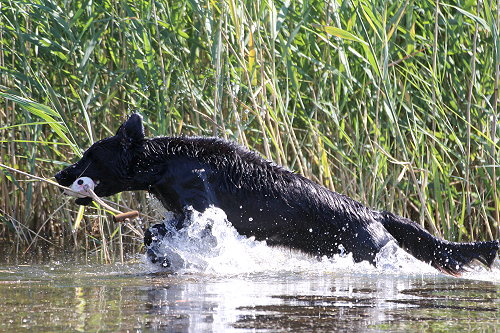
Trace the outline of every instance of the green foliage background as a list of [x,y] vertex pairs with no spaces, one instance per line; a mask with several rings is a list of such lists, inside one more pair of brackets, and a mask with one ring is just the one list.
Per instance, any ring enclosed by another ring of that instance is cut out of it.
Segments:
[[[498,2],[492,1],[408,1],[358,0],[345,1],[315,0],[293,1],[237,0],[213,1],[144,1],[2,0],[0,7],[0,157],[3,164],[48,178],[79,155],[92,142],[112,134],[129,113],[140,112],[145,118],[149,135],[216,135],[240,142],[306,176],[377,209],[386,209],[408,217],[450,240],[490,239],[499,237],[499,157],[498,90],[500,55]],[[81,247],[91,239],[97,248],[116,234],[117,227],[96,210],[86,210],[83,224],[75,223],[77,207],[64,199],[56,188],[5,170],[0,173],[0,234],[7,240],[62,242],[72,238]],[[114,199],[132,206],[144,199],[121,195]]]

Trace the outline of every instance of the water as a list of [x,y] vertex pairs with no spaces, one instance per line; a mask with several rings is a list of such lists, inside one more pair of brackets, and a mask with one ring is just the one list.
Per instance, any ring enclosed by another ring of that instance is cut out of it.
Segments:
[[500,332],[500,266],[498,261],[492,270],[476,269],[459,278],[442,275],[431,267],[412,258],[392,244],[387,245],[377,259],[377,268],[365,263],[354,264],[349,255],[318,259],[285,249],[272,248],[261,242],[239,236],[225,220],[224,212],[211,210],[203,214],[195,214],[190,227],[180,232],[172,232],[169,241],[158,249],[172,259],[172,267],[164,271],[144,261],[143,255],[131,258],[124,264],[103,265],[76,262],[74,258],[65,257],[42,264],[23,265],[8,263],[0,264],[0,332],[208,332],[321,332],[344,331],[354,332],[459,331]]

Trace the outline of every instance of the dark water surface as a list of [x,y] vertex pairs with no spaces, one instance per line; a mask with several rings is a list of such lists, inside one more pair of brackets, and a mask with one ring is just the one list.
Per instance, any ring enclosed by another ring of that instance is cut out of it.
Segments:
[[169,258],[174,273],[157,273],[158,267],[145,263],[143,256],[138,256],[123,264],[99,264],[82,255],[65,255],[44,251],[30,259],[21,255],[10,255],[0,247],[0,306],[0,332],[299,332],[500,332],[500,264],[497,260],[492,270],[476,269],[459,278],[446,276],[407,254],[394,243],[389,243],[377,254],[376,267],[367,263],[354,263],[349,253],[329,258],[314,258],[291,250],[269,247],[266,243],[239,235],[227,220],[223,211],[212,208],[194,217],[188,226],[163,239],[157,251]]
[[57,261],[44,264],[0,264],[0,332],[245,332],[249,331],[270,332],[329,332],[338,331],[361,332],[396,332],[423,331],[454,332],[461,331],[500,332],[500,283],[448,277],[437,273],[383,273],[328,269],[312,271],[261,271],[257,273],[226,274],[197,272],[174,274],[145,274],[145,265],[134,261],[124,264],[78,264],[67,260],[63,263]]

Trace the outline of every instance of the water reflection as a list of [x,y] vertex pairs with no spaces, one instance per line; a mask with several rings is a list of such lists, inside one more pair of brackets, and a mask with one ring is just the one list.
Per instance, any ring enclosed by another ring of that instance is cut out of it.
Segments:
[[408,331],[437,329],[441,331],[458,331],[472,328],[482,331],[496,331],[500,326],[500,302],[499,295],[500,287],[488,282],[480,282],[452,279],[445,277],[416,277],[396,278],[379,276],[374,279],[370,277],[353,278],[347,285],[345,279],[333,281],[334,286],[329,295],[279,295],[273,296],[282,301],[280,305],[258,306],[251,308],[240,308],[244,310],[253,310],[258,312],[252,316],[241,316],[235,327],[246,327],[290,329],[301,332],[322,330],[326,331],[341,330],[360,331],[364,332],[369,330],[382,331]]
[[440,275],[366,274],[342,272],[289,272],[225,276],[204,274],[156,275],[144,274],[142,264],[112,265],[80,265],[54,263],[47,265],[0,265],[0,332],[38,331],[163,332],[232,332],[262,330],[267,331],[328,332],[340,330],[359,331],[458,331],[469,330],[494,332],[500,328],[500,284],[453,278]]

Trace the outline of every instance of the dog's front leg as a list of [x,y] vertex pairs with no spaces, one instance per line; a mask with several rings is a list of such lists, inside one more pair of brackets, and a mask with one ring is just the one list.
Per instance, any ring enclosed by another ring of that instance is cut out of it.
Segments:
[[168,232],[166,227],[164,223],[160,223],[154,225],[146,230],[144,236],[144,243],[146,250],[146,254],[150,262],[154,264],[158,264],[165,268],[170,267],[170,261],[165,257],[160,254],[160,246]]
[[194,169],[186,168],[178,168],[174,175],[170,174],[154,185],[150,187],[150,192],[157,197],[166,209],[174,213],[173,218],[167,222],[154,225],[145,231],[144,243],[148,257],[152,263],[159,264],[164,267],[169,267],[170,263],[168,259],[159,254],[159,249],[162,241],[168,239],[168,233],[173,231],[172,227],[179,230],[189,225],[193,219],[196,212],[203,212],[212,204],[214,204],[214,196],[211,189],[205,169],[199,168]]

